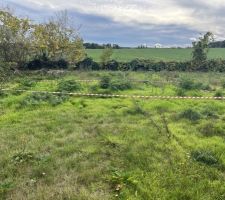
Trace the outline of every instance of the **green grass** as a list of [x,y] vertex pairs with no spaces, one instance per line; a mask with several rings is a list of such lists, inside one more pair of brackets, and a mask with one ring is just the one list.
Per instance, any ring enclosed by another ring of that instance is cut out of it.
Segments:
[[[114,52],[112,58],[116,60],[125,62],[130,61],[136,58],[143,59],[150,59],[158,61],[164,60],[162,61],[181,61],[190,60],[192,56],[192,49],[120,49],[118,50],[114,50]],[[209,58],[225,58],[225,49],[210,49],[209,54]],[[86,49],[88,56],[92,57],[95,61],[99,62],[100,61],[100,57],[103,51],[98,49],[96,50]]]
[[[65,199],[80,200],[107,200],[112,199],[153,200],[158,199],[173,200],[212,200],[225,198],[225,146],[224,142],[225,134],[225,101],[187,100],[140,100],[109,98],[65,97],[50,95],[36,95],[25,92],[8,92],[0,96],[0,199],[57,200]],[[151,73],[89,72],[67,72],[60,76],[49,75],[41,76],[36,73],[24,74],[11,80],[5,87],[55,91],[62,87],[68,91],[75,89],[84,92],[93,92],[127,94],[165,95],[176,95],[180,85],[176,83],[160,83],[154,81],[173,80],[179,81],[186,77],[197,83],[209,84],[211,89],[207,90],[189,88],[183,92],[190,95],[214,96],[217,90],[224,92],[224,74],[204,73]],[[98,79],[107,74],[115,79],[146,79],[152,82],[147,84],[139,83],[132,83],[130,88],[123,90],[117,90],[109,88],[101,89],[98,82],[90,83],[80,83],[79,87],[70,87],[70,83],[77,86],[74,81],[81,79]]]

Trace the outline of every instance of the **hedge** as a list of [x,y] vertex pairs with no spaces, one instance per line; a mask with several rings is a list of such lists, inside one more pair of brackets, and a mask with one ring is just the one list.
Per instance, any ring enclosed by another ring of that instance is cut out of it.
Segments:
[[84,63],[86,63],[86,60],[83,61],[77,64],[77,68],[75,69],[84,69],[99,70],[103,69],[105,70],[109,70],[118,71],[116,70],[125,71],[153,71],[157,72],[162,71],[197,71],[206,72],[210,71],[221,72],[225,72],[225,60],[209,60],[205,62],[200,64],[196,64],[191,61],[186,61],[182,62],[172,61],[167,62],[165,61],[160,61],[146,60],[136,59],[129,62],[119,62],[115,60],[110,60],[107,64],[103,66],[98,63],[94,62],[92,59],[88,59],[89,63],[88,64],[89,67],[85,67]]
[[[147,60],[135,59],[129,62],[119,62],[115,60],[110,61],[104,65],[99,64],[92,59],[87,57],[82,61],[73,66],[72,69],[79,70],[106,70],[119,71],[117,70],[124,71],[152,71],[156,72],[163,71],[195,71],[206,72],[210,71],[219,72],[225,72],[225,60],[220,59],[214,60],[209,60],[205,62],[200,64],[196,64],[191,61],[185,61],[181,62],[175,61],[161,61]],[[67,69],[70,65],[64,60],[52,61],[46,60],[36,59],[26,64],[25,69],[31,70],[44,69],[42,68],[51,69]]]

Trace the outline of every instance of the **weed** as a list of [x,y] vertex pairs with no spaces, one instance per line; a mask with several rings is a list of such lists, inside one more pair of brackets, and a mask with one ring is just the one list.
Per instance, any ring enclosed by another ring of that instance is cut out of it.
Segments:
[[184,90],[211,90],[211,89],[210,85],[197,82],[191,81],[193,80],[186,78],[184,78],[180,80],[179,87]]
[[223,81],[222,84],[222,88],[224,88],[225,90],[225,81]]
[[28,152],[20,152],[14,155],[13,156],[11,160],[14,164],[20,164],[33,162],[37,160],[38,160],[38,159],[34,153]]
[[28,79],[24,79],[20,81],[20,84],[19,89],[25,89],[33,87],[37,84],[37,82],[33,80]]
[[115,79],[111,81],[110,88],[112,90],[119,91],[128,90],[126,89],[131,89],[132,87],[132,85],[130,81],[126,79]]
[[212,166],[214,165],[218,165],[220,162],[216,155],[212,152],[207,150],[195,150],[197,151],[192,151],[191,156],[195,161],[202,163],[206,165]]
[[223,97],[224,95],[223,91],[219,90],[215,93],[214,97]]
[[181,96],[182,97],[186,95],[185,90],[181,88],[177,88],[176,90],[176,94],[177,96]]
[[102,76],[100,80],[99,87],[100,85],[100,88],[104,89],[108,89],[110,86],[111,78],[108,76]]
[[62,92],[73,92],[81,90],[81,85],[75,81],[73,80],[64,80],[60,82],[59,82],[57,91]]
[[37,106],[43,103],[48,103],[53,106],[54,106],[58,105],[64,102],[68,99],[68,96],[66,95],[55,95],[44,93],[34,93],[26,97],[21,101],[20,101],[18,109],[19,108],[24,108],[28,106]]
[[201,133],[205,136],[209,137],[210,136],[223,136],[225,133],[225,129],[224,131],[223,127],[219,126],[212,122],[208,122],[204,124],[203,124],[200,128]]
[[12,182],[7,182],[9,181],[5,182],[0,182],[0,199],[6,199],[6,196],[9,191],[13,189],[14,186]]
[[113,188],[118,195],[124,187],[129,186],[136,187],[136,186],[138,182],[138,180],[133,176],[129,173],[124,172],[117,169],[113,169],[111,173],[110,181],[113,187]]
[[138,114],[142,115],[146,115],[148,113],[137,103],[139,102],[133,101],[133,103],[132,107],[128,110],[125,112],[132,115],[138,115]]
[[201,114],[198,112],[192,109],[189,109],[185,110],[179,114],[179,118],[183,118],[187,119],[191,121],[197,121],[201,119]]

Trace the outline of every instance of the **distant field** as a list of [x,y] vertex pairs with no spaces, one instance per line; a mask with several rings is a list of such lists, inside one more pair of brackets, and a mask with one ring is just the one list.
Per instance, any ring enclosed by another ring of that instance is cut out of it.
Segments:
[[[114,50],[114,53],[112,58],[119,61],[129,61],[136,58],[143,59],[151,59],[159,61],[161,60],[166,61],[183,61],[191,59],[192,49],[120,49],[118,50]],[[225,58],[225,49],[210,49],[209,54],[209,58]],[[100,61],[100,56],[103,50],[99,49],[94,50],[88,49],[86,53],[96,61]]]

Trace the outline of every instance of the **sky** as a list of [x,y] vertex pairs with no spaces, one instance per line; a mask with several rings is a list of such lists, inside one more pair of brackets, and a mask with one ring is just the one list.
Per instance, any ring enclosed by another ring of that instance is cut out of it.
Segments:
[[35,21],[45,21],[56,12],[63,10],[67,10],[73,21],[74,26],[79,28],[81,35],[86,42],[107,43],[115,43],[124,46],[137,46],[141,44],[146,44],[149,46],[153,46],[158,43],[164,46],[190,46],[193,40],[208,31],[214,32],[217,40],[221,40],[225,39],[225,0],[66,0],[0,0],[0,5],[7,5],[13,9],[18,16],[28,16]]

